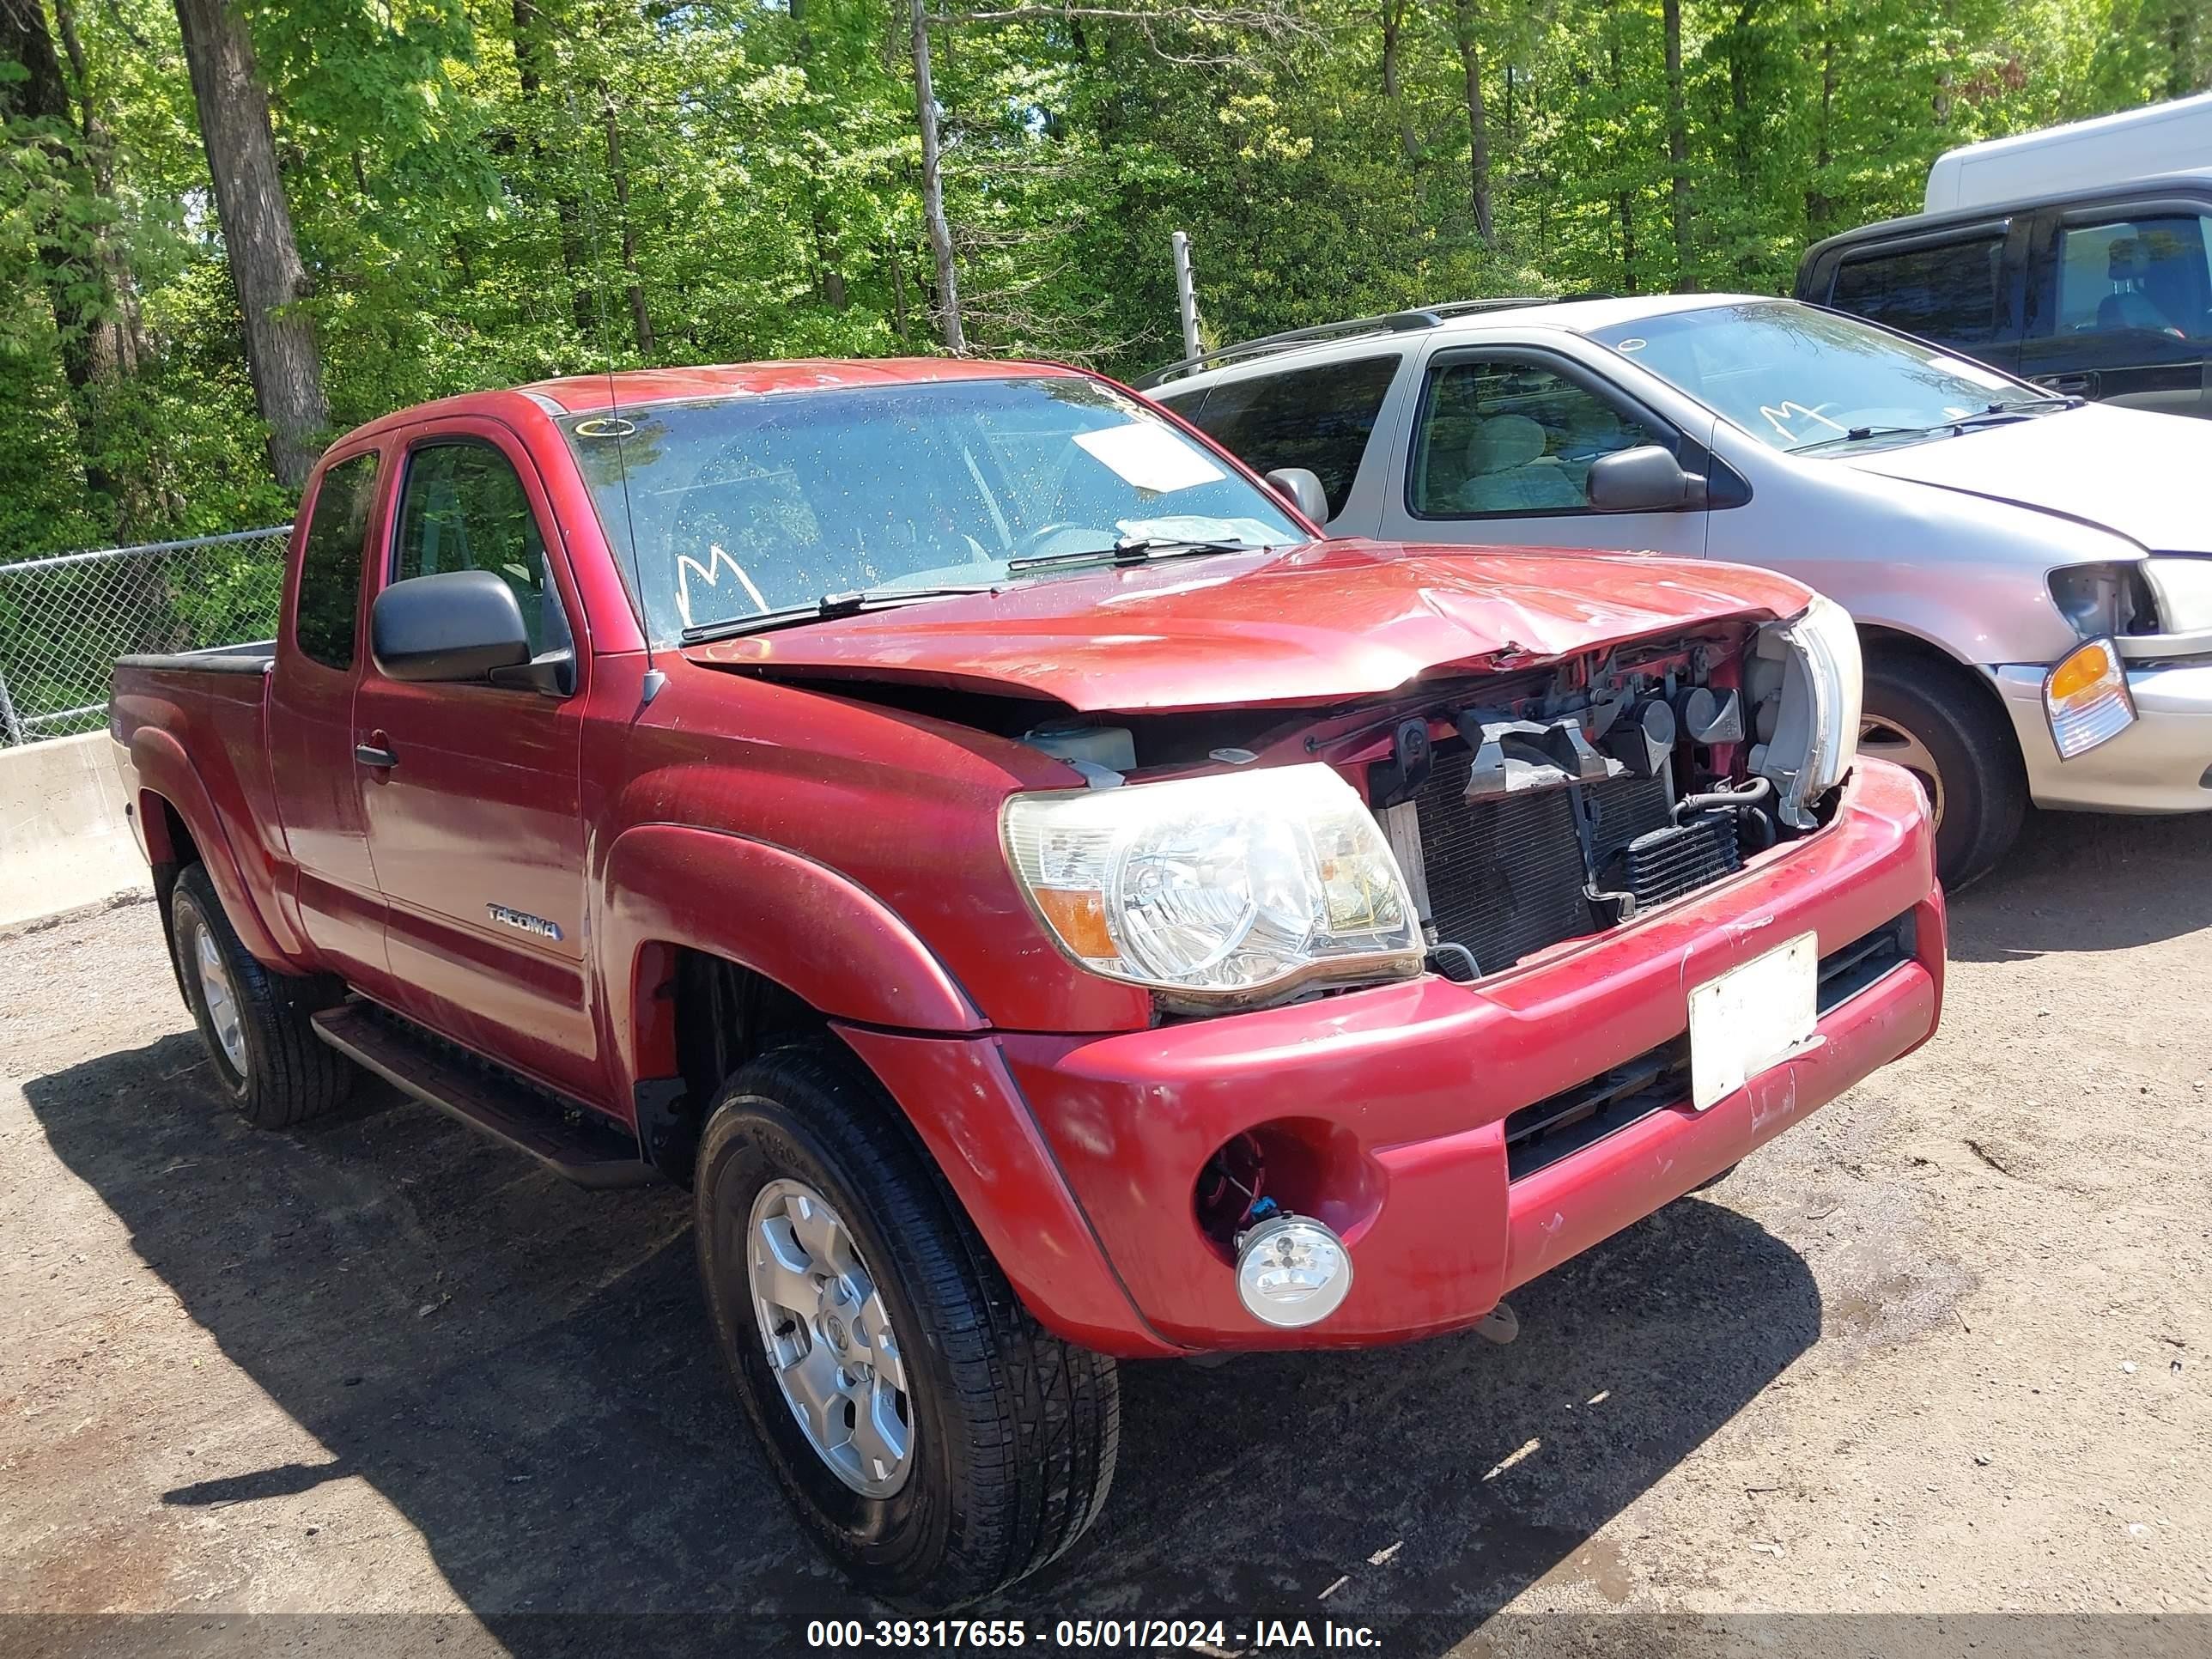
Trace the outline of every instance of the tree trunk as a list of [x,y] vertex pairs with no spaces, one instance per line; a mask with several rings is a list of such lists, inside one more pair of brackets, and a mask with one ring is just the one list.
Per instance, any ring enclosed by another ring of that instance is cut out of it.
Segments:
[[935,268],[936,303],[944,344],[954,355],[964,355],[967,349],[962,322],[952,238],[944,204],[938,111],[933,91],[926,0],[910,0],[911,51],[922,161],[922,192],[924,214]]
[[1418,163],[1421,159],[1421,149],[1402,91],[1401,77],[1401,43],[1407,0],[1380,0],[1380,18],[1382,37],[1382,76],[1386,96],[1395,118],[1401,150],[1407,163]]
[[1805,209],[1808,234],[1816,238],[1823,234],[1835,211],[1835,202],[1827,191],[1828,170],[1832,164],[1832,120],[1837,80],[1832,9],[1824,5],[1821,15],[1821,94],[1817,126],[1814,178],[1805,192]]
[[[574,195],[556,187],[553,191],[561,259],[570,286],[570,318],[579,334],[588,338],[594,334],[597,307],[589,277],[590,259],[583,243],[581,211]],[[520,91],[535,114],[540,103],[542,80],[538,67],[538,15],[534,0],[511,0],[512,48]],[[533,129],[527,148],[534,173],[542,180],[547,167],[544,145]]]
[[270,457],[277,480],[295,489],[304,483],[322,447],[330,420],[313,324],[298,307],[309,290],[280,176],[268,106],[245,20],[227,0],[175,0],[228,264],[244,319],[246,353],[260,414],[270,428]]
[[1477,32],[1479,0],[1455,0],[1455,37],[1462,70],[1470,137],[1470,201],[1479,237],[1487,245],[1495,243],[1491,194],[1490,160],[1480,72],[1480,48]]
[[887,249],[893,300],[896,337],[902,350],[908,346],[909,328],[903,270],[904,252],[895,237]]
[[1739,188],[1747,204],[1751,199],[1754,167],[1749,83],[1752,27],[1761,0],[1740,0],[1728,38],[1727,51],[1731,105],[1732,143]]
[[[100,273],[100,315],[93,321],[90,347],[94,380],[133,376],[151,362],[151,347],[144,328],[135,276],[126,251],[111,221],[97,225],[93,233],[93,254]],[[100,115],[71,0],[55,0],[56,23],[70,64],[94,194],[109,214],[117,214],[114,179],[115,148],[112,136]]]
[[[1635,238],[1634,191],[1625,184],[1614,192],[1614,206],[1620,228],[1623,291],[1632,295],[1639,292],[1637,269],[1638,249]],[[1620,90],[1622,77],[1621,58],[1616,17],[1609,6],[1605,19],[1608,88],[1617,94]],[[1616,157],[1616,166],[1620,166],[1622,158]]]
[[650,363],[654,353],[654,334],[637,265],[635,233],[629,210],[630,201],[629,181],[622,151],[615,102],[601,88],[607,161],[614,190],[620,230],[622,259],[628,279],[626,289],[637,351],[641,361]]
[[1682,63],[1681,0],[1662,0],[1667,94],[1667,133],[1677,272],[1675,286],[1676,292],[1694,292],[1696,283],[1692,267],[1687,122]]
[[[811,237],[820,275],[819,289],[825,302],[836,311],[848,309],[848,289],[836,242],[822,208],[813,177],[810,173],[805,184]],[[789,14],[797,33],[797,56],[799,72],[811,91],[814,40],[809,20],[812,0],[788,0]]]

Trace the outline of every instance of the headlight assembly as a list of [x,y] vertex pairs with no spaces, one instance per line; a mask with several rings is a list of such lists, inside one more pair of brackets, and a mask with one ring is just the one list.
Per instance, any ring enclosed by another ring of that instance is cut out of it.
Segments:
[[2191,634],[2212,629],[2212,557],[2154,556],[2142,562],[2141,570],[2154,597],[2160,633],[2172,635]]
[[1012,866],[1037,913],[1064,951],[1089,971],[1155,990],[1170,1006],[1194,1012],[1255,1005],[1296,987],[1404,977],[1419,971],[1422,945],[1412,897],[1380,828],[1354,790],[1328,766],[1313,764],[1113,788],[1016,795],[1005,807],[1005,839]]
[[1831,600],[1817,595],[1803,614],[1761,632],[1759,655],[1782,659],[1783,674],[1773,731],[1753,764],[1778,787],[1779,816],[1792,829],[1811,829],[1818,823],[1809,805],[1841,782],[1856,756],[1861,722],[1863,665],[1856,627],[1848,612]]

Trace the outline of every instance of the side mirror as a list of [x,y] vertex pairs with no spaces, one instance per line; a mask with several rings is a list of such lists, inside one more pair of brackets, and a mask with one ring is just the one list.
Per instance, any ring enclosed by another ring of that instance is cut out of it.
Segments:
[[1316,473],[1301,466],[1272,470],[1265,475],[1265,481],[1279,495],[1317,526],[1325,526],[1330,515],[1326,491]]
[[1704,477],[1685,471],[1670,452],[1659,445],[1646,445],[1618,452],[1601,458],[1589,468],[1586,487],[1589,501],[1595,511],[1607,513],[1669,511],[1702,508],[1707,505],[1707,483]]
[[489,570],[462,570],[424,575],[396,582],[380,593],[371,610],[371,644],[379,668],[391,679],[409,682],[456,682],[487,679],[498,671],[531,663],[527,631],[515,595],[506,581]]

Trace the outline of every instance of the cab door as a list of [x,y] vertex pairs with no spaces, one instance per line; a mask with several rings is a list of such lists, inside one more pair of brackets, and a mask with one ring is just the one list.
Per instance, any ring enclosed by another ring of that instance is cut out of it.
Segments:
[[357,772],[371,855],[385,904],[394,1006],[434,1030],[556,1087],[595,1101],[602,1085],[584,960],[584,847],[579,792],[580,739],[589,659],[577,599],[541,482],[524,447],[501,422],[480,417],[415,429],[405,441],[387,546],[369,573],[376,591],[413,577],[468,568],[494,571],[514,587],[538,655],[568,653],[569,667],[558,692],[480,684],[407,683],[386,677],[370,654],[353,708]]
[[1706,552],[1707,512],[1701,508],[1603,514],[1590,507],[1586,486],[1590,466],[1607,455],[1650,444],[1668,449],[1687,471],[1709,472],[1710,419],[1700,434],[1686,433],[1581,362],[1540,347],[1486,344],[1437,347],[1425,363],[1408,434],[1399,447],[1379,533],[1396,540],[1609,550],[1645,550],[1698,557]]

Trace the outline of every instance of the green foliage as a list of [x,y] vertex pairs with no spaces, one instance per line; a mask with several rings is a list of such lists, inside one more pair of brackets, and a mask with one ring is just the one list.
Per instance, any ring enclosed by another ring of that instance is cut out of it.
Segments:
[[[1471,196],[1469,109],[1452,3],[1403,0],[1395,103],[1384,92],[1381,0],[1266,0],[1227,9],[1079,3],[994,19],[939,9],[932,33],[948,198],[971,349],[1067,356],[1127,374],[1176,352],[1169,232],[1192,233],[1208,333],[1231,337],[1423,301],[1502,292],[1785,288],[1812,237],[1915,205],[1929,159],[1953,143],[2191,92],[2212,78],[2212,38],[2194,0],[1683,0],[1686,240],[1675,240],[1661,0],[1550,0],[1474,9],[1496,234],[1478,237]],[[422,398],[619,363],[930,350],[935,336],[905,3],[894,0],[240,0],[256,42],[337,428]],[[270,476],[174,17],[165,0],[111,0],[72,13],[85,58],[63,118],[26,112],[27,64],[0,62],[0,557],[264,523],[289,511]],[[72,351],[128,314],[146,349],[119,372],[88,373]],[[261,599],[216,584],[191,603],[246,613]]]

